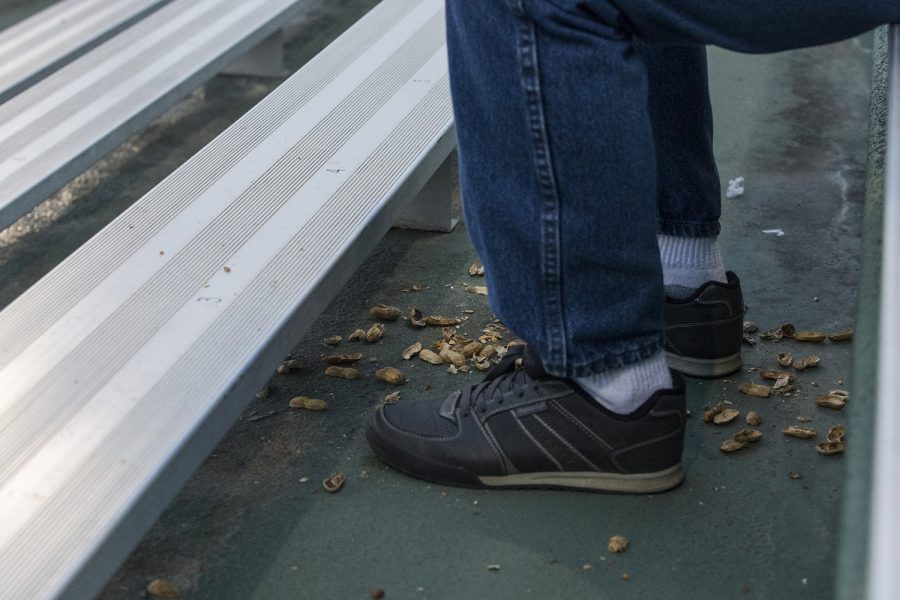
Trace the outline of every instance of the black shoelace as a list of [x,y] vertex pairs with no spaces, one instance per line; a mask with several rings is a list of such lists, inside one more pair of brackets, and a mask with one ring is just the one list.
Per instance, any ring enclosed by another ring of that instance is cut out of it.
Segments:
[[533,382],[524,368],[514,368],[512,370],[482,382],[473,386],[464,392],[460,401],[460,408],[462,416],[467,416],[472,412],[478,410],[485,412],[492,403],[502,404],[506,396],[518,390],[518,397],[523,397],[526,390]]

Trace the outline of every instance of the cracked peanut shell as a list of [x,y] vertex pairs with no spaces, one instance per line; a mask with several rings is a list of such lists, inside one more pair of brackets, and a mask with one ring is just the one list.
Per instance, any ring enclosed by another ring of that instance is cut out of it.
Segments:
[[762,424],[762,420],[758,413],[751,411],[747,413],[745,420],[748,425],[754,426],[758,426]]
[[801,439],[814,439],[817,435],[817,431],[814,429],[796,426],[786,426],[782,431],[784,435]]
[[787,371],[775,370],[771,370],[767,369],[759,372],[761,379],[776,381],[785,376],[791,376]]
[[423,347],[421,343],[417,341],[413,344],[404,350],[401,355],[404,360],[409,360],[414,357],[420,353]]
[[740,415],[739,411],[733,408],[726,408],[720,413],[714,416],[713,420],[714,424],[719,425],[723,425],[728,424],[734,421]]
[[609,539],[608,544],[608,551],[615,553],[623,553],[628,547],[629,543],[628,539],[623,536],[619,535],[614,535]]
[[380,340],[384,336],[385,330],[384,325],[380,323],[376,323],[370,327],[368,331],[366,332],[365,341],[369,343],[374,343]]
[[827,456],[842,454],[844,453],[846,445],[844,442],[830,442],[826,441],[816,445],[816,449],[819,454]]
[[817,367],[820,361],[820,357],[812,355],[805,358],[796,360],[793,363],[793,367],[798,371],[802,371],[811,368]]
[[348,341],[366,341],[366,331],[362,329],[357,329],[347,337]]
[[423,328],[427,325],[424,319],[423,314],[418,308],[411,308],[409,314],[409,321],[412,326],[416,328]]
[[331,365],[350,364],[357,362],[363,358],[363,354],[360,352],[353,352],[349,353],[336,355],[322,355],[322,360]]
[[325,375],[333,377],[353,380],[360,379],[361,375],[357,369],[350,367],[329,366],[325,371]]
[[465,344],[461,350],[462,354],[466,357],[471,357],[480,352],[484,348],[484,344],[476,340]]
[[444,327],[449,326],[453,326],[457,325],[461,323],[460,319],[455,318],[436,315],[431,315],[424,318],[424,321],[427,325]]
[[832,334],[828,335],[829,340],[833,342],[841,342],[849,340],[853,338],[854,332],[854,328],[848,328],[848,329]]
[[466,358],[462,353],[451,350],[447,344],[444,344],[439,353],[439,357],[455,366],[455,367],[460,368],[466,365]]
[[764,398],[769,397],[771,391],[768,386],[747,382],[738,386],[739,391],[749,396],[760,397]]
[[777,360],[780,366],[785,367],[790,367],[793,362],[793,358],[790,352],[778,353]]
[[827,394],[816,396],[816,404],[821,407],[839,410],[843,408],[848,400],[849,394],[844,390],[830,390]]
[[835,425],[829,429],[826,435],[826,441],[834,443],[841,442],[845,441],[846,428],[842,425]]
[[703,421],[708,423],[712,423],[715,417],[721,413],[726,409],[732,406],[730,402],[720,402],[705,412],[703,417]]
[[484,266],[480,262],[476,262],[469,265],[468,272],[470,276],[484,276],[485,270]]
[[341,472],[336,472],[323,481],[323,488],[330,493],[334,493],[340,490],[343,486],[346,480],[345,475]]
[[742,449],[760,440],[763,434],[757,430],[751,429],[741,429],[730,438],[724,441],[720,445],[720,450],[724,453],[731,453]]
[[798,331],[793,334],[793,340],[800,342],[804,342],[819,343],[825,340],[827,336],[827,334],[821,332],[805,331]]

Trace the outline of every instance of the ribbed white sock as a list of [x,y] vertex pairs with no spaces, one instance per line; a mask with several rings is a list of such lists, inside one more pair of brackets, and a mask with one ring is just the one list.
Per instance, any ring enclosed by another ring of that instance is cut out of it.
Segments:
[[667,295],[676,298],[687,298],[698,288],[709,281],[717,281],[727,283],[727,277],[717,237],[680,237],[658,234],[658,242],[663,272],[664,284]]
[[575,380],[585,391],[604,407],[619,414],[628,414],[639,408],[657,390],[671,388],[673,383],[664,354],[660,352],[651,358],[616,369]]

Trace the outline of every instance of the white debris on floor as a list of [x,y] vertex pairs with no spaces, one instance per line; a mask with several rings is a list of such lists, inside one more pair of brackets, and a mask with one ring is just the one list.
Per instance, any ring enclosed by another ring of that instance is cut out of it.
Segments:
[[745,191],[744,184],[745,179],[742,175],[734,179],[729,180],[729,184],[726,193],[726,198],[732,198],[737,197],[743,195]]

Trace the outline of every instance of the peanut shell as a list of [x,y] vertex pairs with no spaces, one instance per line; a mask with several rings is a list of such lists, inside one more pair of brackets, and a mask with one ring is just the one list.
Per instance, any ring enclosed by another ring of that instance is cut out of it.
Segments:
[[812,439],[816,437],[818,433],[814,429],[796,426],[788,426],[782,429],[784,435],[804,439]]
[[451,350],[445,343],[439,354],[440,358],[447,362],[449,362],[458,368],[466,365],[466,358],[462,353]]
[[177,587],[169,581],[161,579],[155,579],[149,583],[146,589],[147,593],[156,598],[169,599],[174,599],[179,597],[179,591]]
[[302,409],[314,411],[322,411],[327,410],[328,406],[324,400],[311,398],[303,396],[298,396],[290,400],[289,405],[292,408]]
[[725,402],[720,402],[705,412],[703,418],[704,422],[710,423],[714,422],[715,417],[722,413],[723,411],[731,406],[731,403]]
[[452,326],[460,324],[462,322],[460,320],[455,318],[442,316],[432,316],[434,315],[425,317],[424,321],[427,325],[444,327],[445,326]]
[[401,311],[398,307],[382,304],[378,304],[370,309],[370,315],[374,318],[385,321],[395,321],[402,315]]
[[805,331],[797,332],[793,334],[794,341],[805,342],[819,343],[826,340],[827,334],[819,332]]
[[740,414],[738,410],[731,408],[725,408],[722,412],[718,414],[713,418],[713,422],[718,425],[722,425],[730,423],[734,421]]
[[360,352],[352,352],[350,353],[335,355],[323,355],[322,358],[325,362],[332,365],[347,364],[352,364],[362,359],[364,355]]
[[354,380],[359,379],[361,376],[357,369],[350,367],[329,366],[325,371],[325,375],[333,377]]
[[816,445],[817,452],[826,456],[836,455],[844,453],[846,446],[844,442],[834,442],[826,441]]
[[739,391],[749,396],[759,397],[768,398],[772,390],[766,386],[748,382],[738,386]]
[[401,385],[406,382],[405,375],[398,369],[391,367],[386,367],[376,371],[375,375],[376,379],[392,385]]
[[421,342],[417,342],[405,349],[401,355],[404,360],[409,360],[419,354],[423,348]]
[[422,311],[416,308],[411,308],[409,315],[409,321],[412,326],[416,328],[422,328],[426,327],[426,323],[423,316]]
[[813,355],[808,357],[794,361],[793,366],[796,370],[801,371],[818,366],[820,359],[818,356]]
[[384,325],[380,323],[376,323],[370,327],[365,336],[365,341],[369,343],[374,343],[380,340],[384,336],[385,330]]
[[854,328],[848,328],[848,329],[832,334],[828,336],[829,340],[833,342],[839,342],[846,341],[852,339],[854,332]]
[[629,543],[628,539],[623,536],[619,535],[615,535],[610,538],[608,545],[608,551],[615,553],[623,553],[628,547]]
[[323,481],[323,488],[330,493],[334,493],[340,490],[343,486],[346,480],[346,478],[344,474],[340,472],[336,472]]
[[418,358],[424,361],[436,365],[444,364],[444,360],[436,353],[429,349],[422,349],[418,354]]

